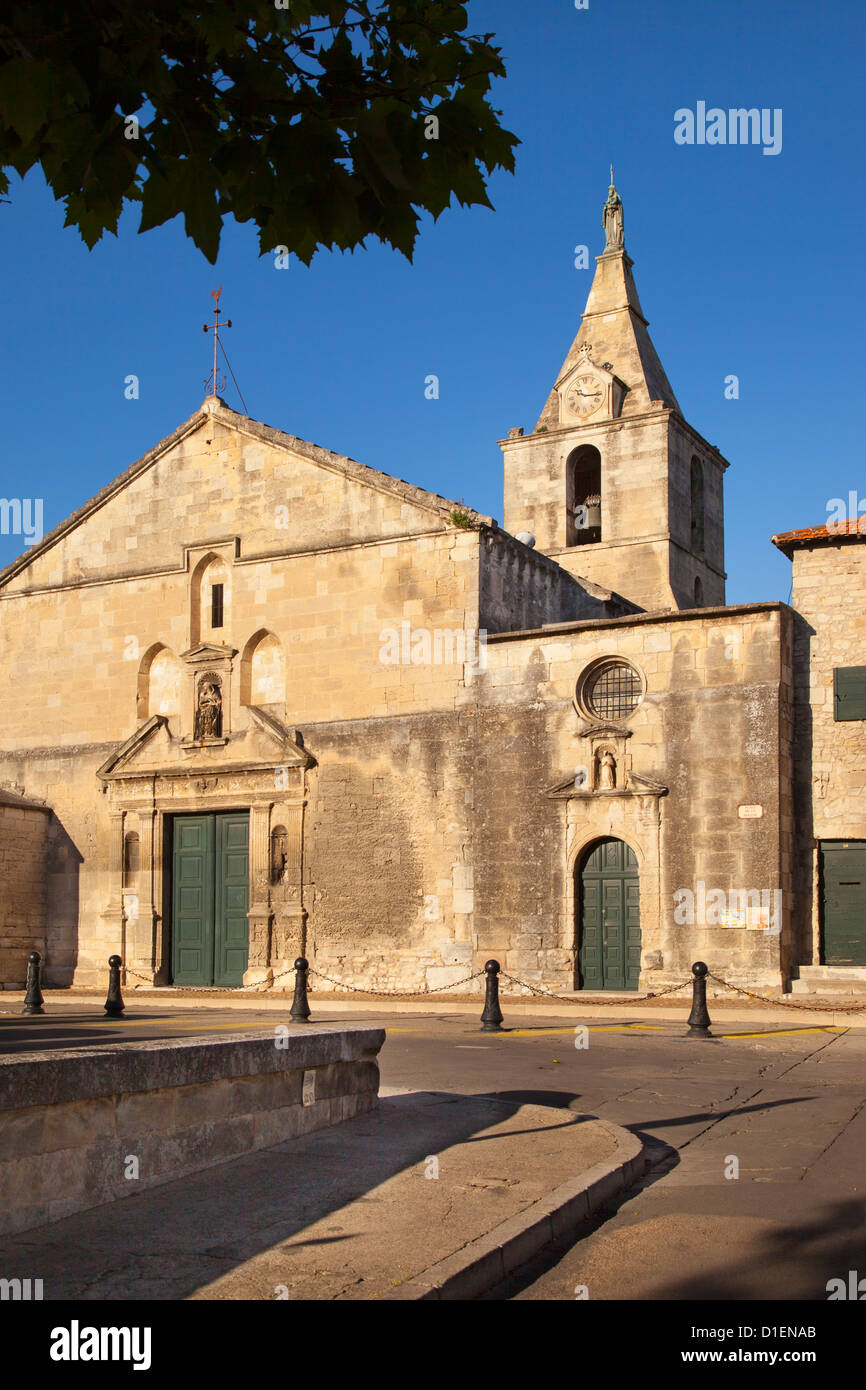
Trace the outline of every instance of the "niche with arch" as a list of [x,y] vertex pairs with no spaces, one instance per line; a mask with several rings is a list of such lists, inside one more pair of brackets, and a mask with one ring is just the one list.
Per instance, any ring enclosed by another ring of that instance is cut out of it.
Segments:
[[583,445],[570,454],[566,463],[566,503],[567,507],[566,546],[585,545],[602,541],[601,490],[601,456],[598,449],[591,445]]
[[126,832],[124,839],[123,854],[123,890],[134,890],[137,886],[140,863],[140,847],[139,836],[136,831]]
[[197,678],[193,736],[195,741],[221,738],[223,727],[223,705],[222,682],[219,674],[213,671],[206,671]]
[[264,706],[284,708],[286,695],[286,662],[282,644],[275,634],[261,628],[247,642],[242,656],[240,675],[241,703],[245,705]]
[[270,880],[272,885],[276,885],[286,882],[288,871],[288,833],[285,825],[276,825],[271,832],[270,843]]
[[227,634],[230,630],[231,608],[231,570],[226,561],[216,554],[208,554],[200,560],[193,571],[190,589],[190,634],[192,647],[205,642],[225,644],[228,640]]
[[139,668],[137,687],[137,715],[139,719],[145,720],[155,715],[178,718],[181,712],[183,667],[178,657],[163,643],[155,643],[145,653]]

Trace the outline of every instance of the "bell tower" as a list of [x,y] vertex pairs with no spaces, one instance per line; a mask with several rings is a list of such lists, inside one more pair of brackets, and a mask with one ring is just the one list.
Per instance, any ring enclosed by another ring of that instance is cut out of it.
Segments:
[[504,455],[505,492],[504,525],[509,532],[529,531],[535,535],[537,548],[573,574],[618,592],[646,611],[720,605],[725,603],[723,512],[723,476],[728,464],[719,451],[687,424],[651,340],[632,274],[633,263],[625,249],[623,203],[612,181],[603,210],[605,241],[578,332],[532,434],[513,429],[501,444]]

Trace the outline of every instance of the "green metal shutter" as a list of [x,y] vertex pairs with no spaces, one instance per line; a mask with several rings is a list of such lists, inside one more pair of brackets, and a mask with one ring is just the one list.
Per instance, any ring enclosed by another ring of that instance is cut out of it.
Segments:
[[866,720],[866,667],[849,667],[834,669],[834,721]]
[[821,846],[822,913],[823,925],[823,964],[839,966],[866,966],[866,844],[859,842],[824,842]]

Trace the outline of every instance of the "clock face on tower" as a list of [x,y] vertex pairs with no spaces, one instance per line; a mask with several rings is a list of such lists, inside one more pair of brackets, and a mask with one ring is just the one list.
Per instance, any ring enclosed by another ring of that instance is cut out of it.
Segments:
[[575,378],[566,395],[566,401],[569,408],[572,412],[580,416],[588,415],[600,407],[606,397],[606,382],[596,374],[586,373]]

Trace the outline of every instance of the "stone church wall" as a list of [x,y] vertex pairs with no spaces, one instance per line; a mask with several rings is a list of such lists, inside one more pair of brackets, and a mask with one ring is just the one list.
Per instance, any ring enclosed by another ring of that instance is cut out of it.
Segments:
[[[155,712],[165,714],[167,745],[148,744],[143,766],[173,764],[184,755],[191,770],[214,775],[223,760],[249,759],[250,715],[244,704],[244,655],[256,632],[269,631],[285,655],[286,689],[275,713],[303,731],[331,721],[351,729],[353,720],[381,730],[383,720],[412,714],[452,721],[468,668],[481,657],[477,645],[480,532],[452,527],[434,534],[312,553],[247,561],[231,541],[194,546],[188,564],[153,575],[119,575],[110,580],[6,595],[0,639],[4,667],[16,672],[0,693],[0,724],[3,734],[0,775],[54,806],[56,814],[42,867],[48,919],[45,981],[51,985],[101,985],[112,951],[139,961],[122,918],[117,862],[117,810],[96,772]],[[182,754],[181,739],[192,734],[192,710],[183,686],[179,706],[152,708],[143,672],[149,654],[161,645],[175,663],[196,638],[235,649],[230,683],[223,694],[234,739],[222,750]],[[191,630],[195,574],[209,555],[222,561],[227,575],[226,625],[218,630]],[[312,755],[324,757],[320,777],[326,808],[334,801],[334,777],[347,789],[349,774],[328,763],[328,741]],[[393,779],[387,751],[364,745],[381,787]],[[137,896],[161,913],[159,862]],[[379,923],[402,928],[401,886]],[[250,806],[254,786],[240,780],[237,807]],[[401,843],[399,814],[388,830]],[[256,755],[280,763],[279,749]],[[442,803],[443,789],[432,785],[430,794]],[[419,901],[438,892],[427,884]],[[431,832],[423,817],[420,839]]]
[[[511,975],[543,987],[570,990],[575,986],[575,869],[589,845],[609,834],[632,846],[640,864],[644,983],[652,989],[687,977],[693,960],[703,957],[716,973],[748,987],[780,985],[780,943],[786,951],[790,932],[790,758],[784,752],[790,721],[790,612],[777,604],[668,619],[624,619],[544,634],[509,634],[489,640],[487,669],[458,691],[459,717],[415,716],[308,728],[304,737],[320,764],[313,777],[307,843],[309,946],[316,967],[337,979],[381,989],[424,989],[459,980],[493,955]],[[574,771],[588,760],[587,723],[574,708],[575,683],[589,663],[615,654],[633,663],[646,680],[647,694],[627,723],[632,737],[623,740],[617,793],[574,789]],[[755,894],[770,907],[771,920],[738,926],[739,894]],[[723,892],[727,925],[701,916],[702,893]],[[683,889],[694,895],[694,921],[677,922],[675,914]],[[762,811],[741,818],[740,806]]]
[[[199,425],[169,450],[156,480],[137,474],[3,585],[0,664],[15,675],[0,691],[0,777],[54,808],[43,858],[46,984],[101,984],[113,950],[151,977],[167,969],[165,815],[250,809],[250,933],[258,981],[302,946],[318,968],[358,986],[413,989],[453,984],[494,954],[513,975],[560,990],[574,986],[576,869],[594,841],[612,835],[633,847],[640,869],[644,982],[673,983],[701,953],[712,967],[748,984],[779,983],[779,937],[761,928],[676,923],[674,912],[679,891],[783,892],[783,953],[787,946],[791,767],[783,752],[790,725],[788,621],[780,604],[615,618],[606,599],[476,516],[468,527],[453,525],[447,505],[390,480],[359,482],[348,460],[316,487],[315,449],[295,460],[260,426],[254,448],[217,421]],[[575,707],[576,684],[592,662],[615,657],[632,663],[645,692],[635,712],[607,729]],[[647,421],[648,456],[629,454],[610,426],[632,531],[650,490],[657,502],[667,415]],[[222,735],[206,746],[195,735],[197,661],[223,671]],[[140,917],[131,925],[122,880],[126,817],[141,838]],[[281,825],[296,879],[280,881],[285,921],[271,924],[270,831]],[[253,659],[259,641],[267,642],[269,680],[285,687],[254,696]],[[632,594],[634,546],[615,547],[616,588]],[[224,584],[224,624],[210,626],[208,574]],[[272,519],[284,501],[299,533],[277,537]],[[615,763],[616,785],[603,789],[596,773],[603,753]],[[669,554],[661,540],[641,543],[643,557]],[[489,631],[484,649],[466,647],[481,626]],[[276,778],[291,757],[291,793]]]
[[46,842],[51,813],[49,809],[0,790],[0,988],[15,989],[24,987],[27,955],[37,949],[44,958],[46,945],[46,886],[45,882]]
[[474,742],[471,716],[413,715],[305,729],[305,744],[315,751],[318,766],[310,776],[311,792],[307,818],[305,902],[309,913],[308,948],[312,965],[335,978],[371,988],[402,989],[435,988],[464,978],[473,968],[473,814]]
[[[784,858],[790,817],[790,763],[783,755],[790,701],[785,610],[778,604],[658,619],[626,618],[488,638],[485,669],[397,667],[398,703],[387,717],[296,722],[316,765],[310,770],[304,826],[304,905],[308,915],[306,949],[317,969],[358,986],[392,989],[432,988],[458,981],[494,955],[511,974],[549,988],[573,989],[575,958],[575,866],[594,839],[610,834],[633,846],[640,865],[644,982],[652,987],[681,979],[698,956],[720,974],[750,986],[779,983],[779,937],[765,930],[674,922],[678,891],[783,891],[783,943],[787,938],[789,860]],[[102,916],[109,897],[110,814],[93,772],[114,745],[95,743],[22,752],[12,763],[17,781],[55,805],[47,886],[51,929],[48,984],[102,982],[108,954],[121,947],[119,920]],[[608,793],[574,789],[575,769],[590,762],[587,722],[574,708],[576,681],[591,662],[611,655],[631,661],[646,683],[645,698],[625,723],[633,732],[617,749],[621,791]],[[760,819],[739,819],[739,805],[763,807]]]
[[633,606],[624,601],[606,601],[602,595],[585,587],[557,564],[536,550],[531,550],[505,533],[486,530],[481,537],[479,600],[479,626],[492,634],[564,621],[600,618],[631,610]]
[[[530,982],[568,984],[575,949],[574,869],[586,847],[605,834],[624,839],[635,850],[640,866],[644,978],[649,987],[681,979],[700,955],[718,972],[741,983],[779,985],[780,934],[758,927],[712,925],[711,920],[677,923],[675,913],[681,889],[694,894],[696,920],[700,915],[700,885],[730,893],[781,892],[781,939],[787,940],[790,879],[790,760],[782,761],[790,704],[790,614],[778,604],[667,620],[627,619],[541,636],[517,635],[492,641],[479,724],[485,738],[476,758],[476,914],[479,954],[507,952],[502,964]],[[573,706],[576,681],[591,661],[613,655],[629,660],[646,680],[646,697],[625,723],[632,733],[622,744],[626,789],[609,794],[568,786],[576,771],[587,764],[587,724]],[[760,818],[740,818],[739,806],[762,808]]]

